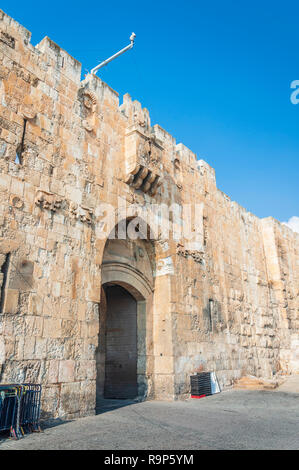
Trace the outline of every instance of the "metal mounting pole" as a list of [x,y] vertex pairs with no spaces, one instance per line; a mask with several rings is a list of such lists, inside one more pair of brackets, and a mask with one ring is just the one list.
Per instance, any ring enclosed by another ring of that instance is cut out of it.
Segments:
[[91,70],[91,74],[95,75],[98,70],[103,67],[116,58],[125,52],[133,47],[136,34],[133,32],[130,37],[130,44],[115,54],[109,58],[102,62]]

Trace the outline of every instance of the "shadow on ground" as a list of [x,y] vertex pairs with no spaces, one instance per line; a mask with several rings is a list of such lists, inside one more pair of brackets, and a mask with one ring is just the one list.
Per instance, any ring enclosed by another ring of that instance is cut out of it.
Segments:
[[97,401],[96,411],[96,415],[98,415],[114,410],[132,405],[141,402],[141,400],[137,399],[104,399],[104,398]]
[[9,430],[4,430],[6,431],[1,431],[0,434],[0,444],[8,439],[9,439],[10,435],[10,434]]
[[69,420],[58,418],[49,418],[45,420],[41,420],[40,427],[41,425],[42,432],[44,429],[53,428],[73,421],[75,420]]
[[98,415],[72,420],[68,423],[56,419],[52,428],[44,429],[44,433],[34,433],[16,441],[8,440],[0,443],[0,449],[25,450],[148,450],[156,449],[163,450],[271,450],[299,450],[298,424],[299,420],[299,394],[280,391],[256,391],[232,390],[197,400],[175,401],[171,402],[159,401],[148,401],[140,402],[133,400],[104,400],[98,404]]

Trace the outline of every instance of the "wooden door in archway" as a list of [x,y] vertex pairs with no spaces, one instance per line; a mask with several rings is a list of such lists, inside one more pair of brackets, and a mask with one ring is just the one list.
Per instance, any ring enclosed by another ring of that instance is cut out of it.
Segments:
[[107,302],[106,323],[105,348],[105,373],[104,396],[106,398],[130,399],[137,397],[138,393],[137,380],[137,303],[134,297],[124,288],[118,285],[106,285],[105,288]]

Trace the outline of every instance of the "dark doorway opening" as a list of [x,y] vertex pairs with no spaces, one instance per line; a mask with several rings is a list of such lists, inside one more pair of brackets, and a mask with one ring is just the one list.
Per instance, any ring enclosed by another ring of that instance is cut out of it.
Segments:
[[118,285],[104,285],[107,300],[106,323],[105,348],[105,369],[104,398],[117,399],[131,399],[136,398],[138,394],[137,379],[137,302],[133,296],[125,289]]

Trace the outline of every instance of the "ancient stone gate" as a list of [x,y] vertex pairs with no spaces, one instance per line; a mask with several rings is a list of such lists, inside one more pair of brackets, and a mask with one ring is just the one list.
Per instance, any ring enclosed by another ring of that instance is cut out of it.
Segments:
[[[260,219],[245,210],[217,188],[214,170],[158,125],[151,126],[149,112],[126,94],[120,106],[117,93],[97,77],[89,75],[81,81],[81,64],[46,36],[36,47],[30,44],[30,32],[4,13],[0,14],[0,382],[38,382],[43,384],[43,416],[81,416],[94,413],[97,395],[125,392],[144,398],[170,399],[189,395],[189,374],[199,370],[215,370],[223,387],[246,373],[269,378],[278,373],[298,373],[298,343],[299,235],[272,218]],[[110,231],[125,219],[128,228],[137,216],[146,222],[138,237],[109,237]],[[173,236],[188,225],[190,234],[196,234],[196,244],[186,238]],[[115,366],[131,371],[114,381]],[[158,221],[161,228],[149,237],[148,226]],[[193,210],[190,224],[185,223],[183,208]],[[127,307],[120,312],[117,295]],[[165,234],[164,227],[170,227],[172,236]],[[122,347],[125,352],[124,363],[119,352]],[[116,338],[121,348],[112,348]],[[112,207],[109,222],[105,216]],[[163,212],[155,213],[155,206]],[[124,206],[129,213],[124,216]]]

